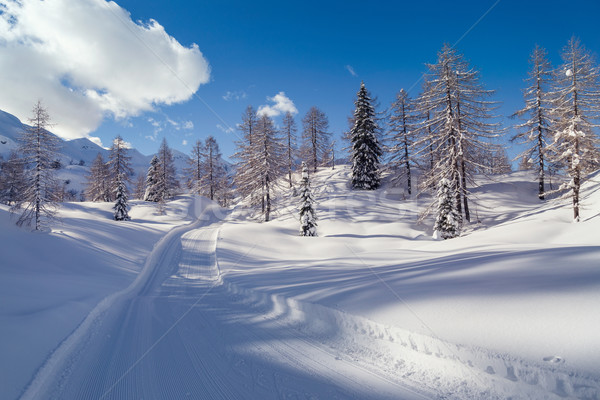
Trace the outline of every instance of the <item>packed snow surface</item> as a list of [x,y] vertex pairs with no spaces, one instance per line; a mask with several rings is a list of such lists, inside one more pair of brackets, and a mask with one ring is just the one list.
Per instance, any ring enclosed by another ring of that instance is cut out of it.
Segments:
[[69,203],[62,205],[61,219],[50,232],[34,234],[14,227],[5,208],[0,209],[2,260],[0,264],[0,355],[0,394],[6,399],[127,399],[131,398],[196,399],[342,398],[363,399],[519,399],[600,398],[600,246],[596,235],[600,228],[600,184],[597,176],[583,188],[583,222],[572,224],[569,206],[555,201],[539,202],[533,177],[523,172],[480,181],[472,208],[474,219],[459,238],[444,241],[432,239],[432,218],[417,224],[417,213],[430,204],[431,198],[406,198],[402,190],[386,186],[376,191],[350,191],[349,168],[324,169],[310,178],[317,203],[318,237],[298,237],[298,198],[281,188],[275,220],[261,224],[243,205],[227,211],[202,198],[183,197],[167,204],[167,214],[159,216],[154,205],[133,201],[130,223],[111,221],[111,204]]

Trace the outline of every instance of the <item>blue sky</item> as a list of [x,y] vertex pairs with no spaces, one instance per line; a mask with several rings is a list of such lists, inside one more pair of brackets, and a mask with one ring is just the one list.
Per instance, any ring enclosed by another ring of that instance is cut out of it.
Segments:
[[[596,53],[600,50],[600,31],[597,20],[600,13],[600,1],[487,1],[373,2],[355,1],[337,2],[321,1],[285,2],[247,1],[119,0],[118,5],[129,12],[133,21],[146,23],[153,18],[171,36],[185,48],[196,44],[210,67],[210,76],[191,99],[174,105],[154,104],[154,111],[138,111],[138,116],[127,115],[116,119],[106,115],[89,134],[100,138],[105,145],[118,133],[146,155],[155,152],[163,136],[173,148],[189,153],[193,142],[209,135],[216,136],[226,157],[234,152],[236,135],[227,128],[235,128],[246,105],[260,106],[270,104],[267,99],[283,91],[299,110],[296,118],[300,129],[302,117],[313,104],[321,109],[329,116],[330,130],[337,136],[347,128],[346,118],[352,111],[354,97],[362,79],[383,107],[388,107],[398,89],[412,87],[425,70],[424,63],[435,62],[437,52],[445,42],[454,44],[462,37],[456,47],[480,70],[486,88],[497,90],[496,100],[503,102],[498,114],[509,115],[522,105],[521,91],[528,68],[528,56],[536,43],[546,48],[554,66],[560,62],[560,50],[572,35],[578,36],[586,47]],[[152,48],[153,43],[138,43],[142,47]],[[410,94],[418,95],[419,84]],[[0,98],[0,108],[6,107]],[[504,118],[505,125],[513,122]]]

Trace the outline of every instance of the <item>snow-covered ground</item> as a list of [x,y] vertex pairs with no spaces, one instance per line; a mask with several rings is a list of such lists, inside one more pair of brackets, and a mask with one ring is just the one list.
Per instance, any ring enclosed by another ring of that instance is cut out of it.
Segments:
[[191,199],[184,198],[169,203],[166,215],[157,216],[155,206],[142,202],[132,202],[131,222],[117,222],[112,220],[112,203],[66,203],[61,205],[58,222],[54,223],[52,233],[32,233],[16,227],[6,206],[0,206],[0,249],[0,399],[12,399],[18,396],[43,362],[57,346],[103,298],[126,287],[135,279],[156,242],[175,226],[188,223],[195,217]]
[[426,206],[428,199],[405,198],[403,192],[388,187],[374,192],[349,191],[349,169],[322,170],[314,177],[320,237],[298,237],[297,198],[281,195],[275,220],[257,224],[241,206],[230,212],[200,198],[183,197],[168,204],[167,216],[155,216],[155,206],[134,201],[129,223],[111,221],[111,204],[64,203],[60,220],[51,233],[34,234],[15,227],[5,208],[0,208],[2,259],[0,263],[0,392],[3,398],[45,399],[206,398],[353,398],[550,399],[567,398],[600,399],[600,389],[600,223],[600,177],[585,186],[583,221],[574,225],[568,205],[537,201],[533,179],[523,172],[481,181],[473,223],[461,238],[444,241],[431,240],[431,223],[417,224],[417,212]]
[[571,223],[571,208],[556,201],[539,203],[531,175],[522,172],[480,181],[482,186],[474,191],[479,201],[471,207],[476,221],[463,237],[446,241],[431,240],[431,224],[417,224],[417,213],[430,200],[408,199],[393,189],[364,192],[349,191],[349,169],[321,170],[312,182],[317,194],[320,238],[297,237],[298,224],[294,198],[285,198],[279,203],[280,216],[274,221],[261,224],[249,221],[241,210],[223,227],[217,251],[224,281],[234,290],[272,304],[286,319],[304,329],[327,332],[327,341],[339,351],[354,354],[395,375],[416,376],[415,381],[438,391],[441,397],[455,394],[460,398],[509,397],[537,398],[551,395],[600,398],[600,238],[600,183],[598,177],[584,189],[584,219],[578,224]]

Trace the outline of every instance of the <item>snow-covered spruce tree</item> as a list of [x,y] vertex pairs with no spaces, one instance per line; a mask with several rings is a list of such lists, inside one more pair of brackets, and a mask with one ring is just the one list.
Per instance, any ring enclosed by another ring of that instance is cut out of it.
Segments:
[[413,155],[411,154],[418,130],[417,124],[418,120],[416,113],[414,103],[403,88],[397,93],[395,101],[391,105],[391,114],[389,119],[390,135],[389,155],[390,159],[390,166],[399,174],[392,179],[395,183],[405,178],[407,182],[407,191],[410,196],[412,193],[412,186],[411,167],[413,164]]
[[158,187],[159,193],[163,200],[171,199],[179,188],[179,183],[176,177],[176,171],[174,163],[172,151],[169,147],[165,138],[164,137],[158,152],[158,157],[160,162],[159,166],[160,166],[159,170],[160,178]]
[[322,165],[323,161],[327,159],[329,151],[331,133],[329,131],[329,125],[327,117],[324,112],[313,106],[308,111],[303,120],[302,145],[302,156],[307,162],[309,170],[316,172],[318,166]]
[[469,192],[467,185],[475,185],[473,174],[481,167],[481,154],[490,154],[491,148],[489,141],[501,133],[498,123],[491,122],[494,117],[491,111],[496,108],[496,103],[489,100],[494,91],[484,89],[479,78],[479,72],[469,66],[462,56],[448,45],[444,45],[438,56],[437,64],[428,65],[429,71],[425,78],[427,82],[427,91],[422,94],[419,102],[420,114],[429,113],[430,119],[425,121],[423,128],[431,127],[430,136],[422,136],[416,144],[417,147],[431,146],[436,157],[433,171],[424,181],[422,185],[425,188],[435,187],[442,178],[448,178],[457,190],[457,210],[461,216],[464,209],[464,218],[470,222],[470,215],[468,201]]
[[355,122],[350,132],[352,144],[352,187],[356,189],[374,190],[380,186],[380,158],[383,154],[376,134],[378,127],[375,121],[375,110],[371,103],[371,99],[363,81],[362,81],[355,103],[356,107],[354,113]]
[[109,165],[104,160],[101,153],[98,153],[96,157],[93,161],[90,167],[90,172],[87,177],[87,183],[85,193],[87,200],[95,202],[108,202],[113,200],[113,190],[111,190],[110,179],[111,181]]
[[18,202],[24,191],[25,174],[24,163],[23,161],[15,151],[11,151],[7,160],[3,160],[0,164],[0,203],[12,206]]
[[453,184],[446,178],[442,178],[439,183],[436,199],[437,199],[437,206],[436,219],[434,227],[434,237],[446,239],[453,238],[459,236],[461,224],[460,221],[460,216],[457,210],[456,197],[456,191]]
[[27,168],[24,183],[24,190],[20,199],[12,207],[13,211],[23,210],[17,221],[18,226],[29,226],[33,225],[35,230],[41,230],[45,222],[51,220],[54,216],[57,205],[55,195],[55,191],[58,186],[54,174],[54,166],[58,144],[58,138],[46,130],[50,121],[49,113],[39,100],[32,109],[33,115],[29,121],[30,127],[26,128],[21,135],[19,151]]
[[574,221],[578,222],[580,218],[580,188],[587,175],[598,168],[600,159],[598,148],[599,141],[592,129],[594,125],[592,121],[597,120],[600,115],[600,93],[599,70],[590,53],[581,45],[579,40],[573,37],[569,41],[562,53],[563,65],[556,70],[554,81],[553,100],[553,118],[555,122],[552,129],[554,133],[554,140],[551,146],[554,161],[566,166],[570,181],[562,185],[560,189],[568,189],[572,198]]
[[125,183],[125,176],[121,173],[117,178],[116,182],[117,186],[115,194],[116,199],[114,207],[114,219],[117,221],[125,221],[130,220],[128,213],[128,198],[127,189]]
[[302,179],[300,187],[300,214],[299,212],[301,228],[300,229],[300,236],[317,236],[316,226],[317,226],[316,220],[317,220],[315,211],[313,206],[314,202],[310,186],[308,168],[304,162],[302,164]]
[[293,185],[292,178],[292,174],[294,167],[296,152],[296,134],[297,130],[295,121],[293,116],[289,111],[284,115],[283,122],[281,131],[283,135],[285,141],[286,151],[286,158],[289,186],[291,189]]
[[125,216],[129,219],[127,212],[127,199],[128,197],[127,186],[133,173],[130,164],[131,157],[128,154],[127,146],[121,136],[117,136],[114,140],[109,152],[109,159],[108,163],[111,176],[111,181],[110,186],[114,193],[115,203],[115,220],[125,220]]
[[147,173],[145,183],[145,188],[144,201],[154,202],[158,202],[161,198],[160,187],[165,186],[159,181],[161,180],[160,167],[160,161],[158,157],[154,155],[151,161],[150,166]]
[[511,138],[512,142],[516,141],[520,144],[527,144],[528,148],[516,157],[521,159],[525,157],[533,163],[538,176],[538,196],[540,200],[544,200],[545,186],[545,161],[547,149],[547,141],[551,137],[550,130],[552,124],[550,99],[548,95],[548,91],[552,73],[545,49],[535,46],[530,58],[531,69],[526,81],[530,84],[524,91],[525,106],[516,112],[513,116],[525,117],[526,121],[515,126],[520,132]]

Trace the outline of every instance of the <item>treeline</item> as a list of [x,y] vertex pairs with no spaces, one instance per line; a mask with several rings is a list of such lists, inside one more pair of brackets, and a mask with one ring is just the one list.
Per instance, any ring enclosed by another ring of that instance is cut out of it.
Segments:
[[[511,171],[511,163],[499,139],[506,134],[495,114],[498,104],[493,98],[495,92],[485,87],[477,70],[454,48],[444,45],[434,64],[429,64],[423,76],[421,92],[413,97],[402,88],[387,110],[379,111],[363,82],[357,94],[354,113],[349,119],[349,130],[342,135],[349,152],[352,172],[351,185],[354,189],[373,190],[380,186],[382,172],[387,171],[396,185],[405,185],[408,194],[431,193],[434,200],[422,215],[434,214],[436,234],[446,239],[459,235],[463,225],[471,221],[470,204],[476,174],[497,174]],[[128,187],[133,187],[135,198],[158,203],[160,210],[164,210],[164,203],[184,189],[205,196],[227,207],[236,195],[258,210],[266,222],[272,218],[276,188],[286,186],[296,192],[293,175],[302,161],[305,165],[301,180],[303,209],[310,210],[311,225],[303,231],[315,233],[316,219],[309,189],[309,174],[316,172],[319,166],[335,166],[335,147],[326,114],[317,107],[310,108],[303,118],[299,146],[297,138],[298,127],[293,114],[286,113],[279,128],[267,114],[258,113],[248,105],[238,126],[241,134],[237,144],[235,174],[228,174],[216,140],[212,136],[193,145],[183,186],[177,179],[172,152],[164,139],[146,174],[139,175],[134,185],[126,147],[121,137],[114,139],[107,161],[99,154],[92,164],[85,194],[86,200],[115,202],[115,220],[127,220]],[[598,168],[600,157],[594,126],[600,114],[600,93],[599,70],[592,56],[576,38],[571,38],[562,53],[562,65],[551,68],[544,49],[536,46],[531,56],[527,87],[523,90],[525,106],[514,113],[516,133],[509,141],[524,145],[525,151],[518,156],[522,166],[536,170],[538,178],[538,196],[542,201],[550,193],[560,191],[571,198],[575,222],[580,219],[580,189],[586,175]],[[58,190],[52,171],[57,139],[46,131],[49,119],[47,112],[38,101],[30,120],[31,128],[24,132],[19,151],[1,164],[0,200],[22,212],[17,224],[32,224],[39,230],[41,216],[52,217]],[[548,171],[565,173],[569,178],[556,191],[548,191],[545,180]]]

